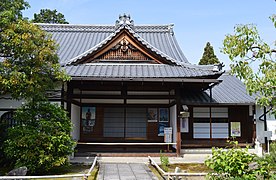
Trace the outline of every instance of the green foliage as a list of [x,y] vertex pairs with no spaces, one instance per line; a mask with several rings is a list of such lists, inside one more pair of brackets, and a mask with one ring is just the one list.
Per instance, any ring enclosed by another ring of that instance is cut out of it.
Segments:
[[207,42],[206,46],[205,46],[203,55],[201,59],[200,60],[199,65],[203,65],[216,64],[220,63],[218,59],[214,53],[213,47],[211,46],[210,42]]
[[44,173],[50,170],[54,167],[61,166],[67,163],[67,156],[72,153],[74,145],[75,144],[70,135],[71,127],[72,127],[71,122],[67,115],[66,111],[61,108],[57,105],[46,102],[39,102],[35,103],[30,103],[17,110],[14,117],[17,123],[15,127],[9,129],[7,139],[4,143],[4,151],[7,157],[14,163],[16,167],[23,166],[27,166],[29,173]]
[[37,23],[45,23],[62,24],[69,24],[65,19],[64,15],[62,13],[58,13],[56,9],[55,10],[45,9],[41,9],[39,14],[34,13],[34,20],[33,18],[32,22]]
[[169,160],[168,156],[165,155],[161,152],[163,151],[160,151],[160,158],[161,166],[164,171],[168,171],[168,169],[170,162],[169,164]]
[[276,142],[272,142],[269,147],[270,147],[269,150],[269,154],[267,155],[266,156],[267,159],[272,166],[272,167],[276,168]]
[[[56,52],[57,46],[48,34],[40,29],[39,26],[33,24],[22,18],[20,11],[27,7],[27,3],[21,0],[14,0],[12,1],[5,1],[5,6],[4,11],[0,13],[0,30],[1,28],[0,37],[1,42],[0,45],[0,56],[5,59],[0,60],[0,94],[11,94],[14,99],[39,100],[44,99],[46,94],[46,90],[53,89],[56,84],[56,81],[64,81],[69,80],[69,76],[66,75],[64,71],[61,71]],[[17,11],[13,8],[18,8]],[[7,16],[8,13],[11,16]]]
[[255,154],[251,154],[248,152],[248,148],[243,149],[239,147],[237,142],[229,142],[233,145],[231,148],[226,150],[221,148],[212,148],[212,157],[206,160],[205,163],[206,166],[213,170],[213,172],[209,173],[209,179],[246,179],[251,180],[249,179],[265,178],[269,178],[270,165],[266,159],[258,158]]
[[19,18],[22,18],[22,10],[24,10],[30,7],[28,3],[23,0],[1,0],[0,7],[0,29],[2,29],[4,25],[5,27],[9,22],[13,22]]
[[39,173],[47,171],[54,167],[64,165],[67,161],[67,156],[71,154],[74,143],[70,136],[71,124],[70,120],[64,110],[56,105],[53,105],[46,101],[46,91],[54,89],[58,81],[65,81],[69,80],[69,76],[62,71],[58,61],[58,57],[56,53],[57,47],[56,43],[52,40],[50,35],[40,29],[40,27],[30,22],[22,17],[22,10],[28,8],[29,4],[23,0],[2,0],[0,6],[0,94],[11,94],[13,99],[24,99],[28,103],[17,111],[14,118],[18,124],[15,127],[9,128],[7,137],[1,140],[5,140],[3,147],[0,147],[4,152],[7,158],[16,166],[27,166],[30,173]]
[[[276,90],[276,67],[275,52],[276,54],[275,42],[270,46],[262,40],[257,30],[256,26],[249,24],[247,25],[237,25],[234,29],[234,34],[226,36],[223,43],[224,46],[222,50],[223,53],[227,54],[232,62],[231,66],[230,64],[232,74],[236,74],[240,79],[243,79],[250,94],[258,93],[257,103],[262,106],[271,106],[274,113],[276,116]],[[276,28],[275,16],[274,14],[271,19]],[[252,69],[253,65],[256,65],[258,68],[256,72]]]

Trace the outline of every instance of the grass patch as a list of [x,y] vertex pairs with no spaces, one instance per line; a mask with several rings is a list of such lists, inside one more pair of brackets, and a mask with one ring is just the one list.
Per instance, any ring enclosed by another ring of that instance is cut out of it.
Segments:
[[[210,169],[202,163],[181,163],[177,164],[169,164],[168,167],[168,171],[165,172],[174,172],[176,167],[179,167],[183,173],[184,170],[185,171],[188,173],[206,173],[211,172],[211,169]],[[156,173],[160,173],[153,167],[150,167],[150,168],[153,172],[156,171],[158,172]],[[162,168],[162,167],[160,164],[159,166]]]
[[182,171],[186,171],[188,173],[207,173],[211,171],[211,169],[210,169],[202,163],[182,163],[180,164],[170,164],[169,166],[169,170],[167,171],[172,172],[174,172],[176,167],[179,167]]
[[[65,175],[80,174],[84,174],[88,172],[91,166],[85,165],[68,165],[70,166],[58,167],[53,169],[48,173],[43,175]],[[91,176],[88,177],[88,180],[96,180],[96,179],[99,169],[97,165],[91,173]],[[0,175],[3,176],[7,174],[11,169],[10,167],[0,167]],[[73,178],[59,178],[56,180],[66,180],[71,179]],[[45,179],[41,178],[40,180],[48,180],[50,179]]]
[[[193,173],[207,173],[212,171],[206,166],[202,163],[181,163],[179,164],[169,164],[167,173],[168,172],[174,172],[176,167],[178,167],[180,168],[182,172]],[[154,166],[150,165],[149,166],[150,170],[153,172],[158,179],[163,179],[167,177],[163,177],[160,173]],[[196,177],[194,176],[192,177],[185,177],[184,179],[190,180],[189,179],[193,180],[197,179],[201,180],[206,178],[204,176],[200,177]],[[160,165],[159,165],[160,167],[162,166]]]

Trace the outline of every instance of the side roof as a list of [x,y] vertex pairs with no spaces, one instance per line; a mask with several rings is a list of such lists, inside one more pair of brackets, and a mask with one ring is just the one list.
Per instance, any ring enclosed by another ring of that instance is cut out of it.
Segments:
[[210,90],[206,90],[202,92],[187,92],[183,93],[182,98],[182,103],[193,105],[214,104],[237,105],[235,104],[244,105],[251,105],[255,104],[255,97],[254,95],[250,96],[247,91],[245,86],[241,80],[240,80],[235,76],[226,73],[221,76],[218,79],[223,81],[221,83],[217,85],[212,88],[212,99],[210,103]]
[[[75,59],[82,54],[84,54],[90,50],[102,44],[110,38],[112,38],[118,29],[117,29],[116,25],[83,25],[61,24],[37,24],[44,30],[52,34],[52,38],[59,44],[58,55],[60,59],[60,64],[65,65],[69,64]],[[135,25],[130,29],[131,33],[135,36],[149,48],[162,56],[177,62],[189,63],[179,46],[175,37],[173,30],[173,24],[167,25]]]

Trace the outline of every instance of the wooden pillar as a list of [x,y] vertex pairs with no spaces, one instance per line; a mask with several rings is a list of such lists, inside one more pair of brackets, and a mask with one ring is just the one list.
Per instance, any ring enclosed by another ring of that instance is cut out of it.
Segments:
[[122,84],[122,89],[121,94],[124,100],[124,107],[123,105],[124,109],[124,139],[128,138],[126,137],[126,133],[127,119],[126,120],[127,112],[126,106],[127,102],[127,88],[125,84],[124,83],[123,81]]
[[177,129],[177,137],[176,144],[177,142],[176,148],[176,152],[178,157],[180,156],[181,146],[181,138],[180,123],[180,115],[181,107],[180,94],[180,90],[178,89],[176,89],[176,100],[177,110],[176,114],[177,122],[176,121]]
[[72,104],[71,106],[72,100],[73,88],[71,82],[68,82],[67,85],[67,93],[66,100],[67,98],[66,105],[66,109],[68,113],[68,116],[71,120],[71,108]]
[[62,82],[61,95],[61,106],[63,110],[64,108],[64,93],[65,95],[64,90],[64,82]]

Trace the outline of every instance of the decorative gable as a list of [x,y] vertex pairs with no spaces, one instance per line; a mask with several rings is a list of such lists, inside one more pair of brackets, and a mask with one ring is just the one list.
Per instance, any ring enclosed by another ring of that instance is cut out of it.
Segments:
[[174,61],[171,61],[171,58],[167,56],[163,53],[151,45],[143,39],[134,31],[135,27],[133,22],[130,18],[130,16],[124,15],[119,17],[119,19],[116,23],[114,32],[108,37],[96,46],[84,53],[85,55],[80,58],[76,57],[78,59],[71,64],[80,64],[100,62],[133,62],[137,63],[141,62],[146,63],[169,64],[175,64]]
[[124,37],[121,40],[108,51],[97,58],[97,59],[104,60],[146,60],[150,60],[152,59],[140,51],[134,46],[129,42],[128,38]]

